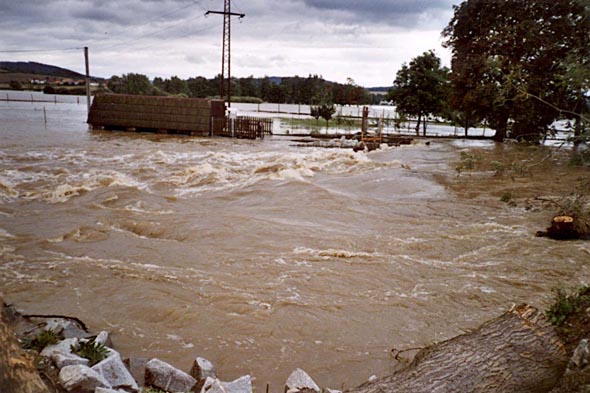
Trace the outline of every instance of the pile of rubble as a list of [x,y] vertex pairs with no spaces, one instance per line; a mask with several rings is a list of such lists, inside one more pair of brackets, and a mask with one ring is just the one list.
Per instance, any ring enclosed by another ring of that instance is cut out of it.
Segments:
[[[28,349],[35,355],[37,365],[50,391],[57,392],[92,393],[187,392],[210,393],[252,393],[252,377],[247,375],[230,382],[221,381],[217,376],[215,366],[208,360],[201,357],[195,357],[191,370],[187,373],[159,359],[124,358],[114,349],[108,332],[103,331],[96,335],[89,334],[83,322],[75,318],[55,316],[27,316],[16,313],[13,309],[5,308],[3,314],[11,321],[6,321],[14,330],[21,344],[25,347],[33,342],[40,343],[39,337],[46,335],[60,338],[50,345],[39,344],[36,350]],[[300,369],[296,369],[288,378],[285,385],[285,391],[291,393],[301,392],[312,393],[322,391],[309,375]],[[82,347],[101,353],[99,357],[81,356]]]

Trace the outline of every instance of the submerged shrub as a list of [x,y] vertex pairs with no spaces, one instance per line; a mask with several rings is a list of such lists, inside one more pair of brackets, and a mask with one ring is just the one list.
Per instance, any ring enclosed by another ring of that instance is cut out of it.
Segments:
[[472,154],[465,152],[460,152],[460,161],[455,168],[459,176],[461,172],[470,171],[474,170],[480,164],[482,159],[481,155],[476,153]]
[[511,201],[512,199],[512,194],[509,192],[504,192],[501,197],[500,200],[503,202],[507,203]]

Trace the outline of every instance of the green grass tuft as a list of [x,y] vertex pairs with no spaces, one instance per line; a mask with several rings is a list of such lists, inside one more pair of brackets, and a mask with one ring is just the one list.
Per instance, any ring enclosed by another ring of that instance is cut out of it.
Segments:
[[108,355],[108,349],[101,343],[97,343],[93,340],[84,342],[83,340],[77,347],[72,345],[71,348],[72,352],[81,357],[89,360],[89,365],[90,367],[96,364],[105,359]]
[[556,326],[561,326],[571,315],[580,311],[580,308],[583,303],[590,301],[590,287],[584,286],[579,289],[577,293],[570,295],[568,295],[565,289],[561,287],[557,287],[552,290],[554,295],[553,302],[546,311],[546,315],[551,323]]
[[39,332],[35,337],[22,340],[22,346],[26,349],[31,349],[40,352],[48,345],[54,345],[60,342],[63,338],[61,335],[50,329]]

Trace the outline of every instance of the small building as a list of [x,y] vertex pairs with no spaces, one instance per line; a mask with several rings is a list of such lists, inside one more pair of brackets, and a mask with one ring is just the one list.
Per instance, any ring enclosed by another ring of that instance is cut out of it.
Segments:
[[101,94],[95,96],[86,122],[96,129],[147,131],[180,134],[207,136],[222,132],[225,123],[225,103],[221,100],[172,97],[107,94]]

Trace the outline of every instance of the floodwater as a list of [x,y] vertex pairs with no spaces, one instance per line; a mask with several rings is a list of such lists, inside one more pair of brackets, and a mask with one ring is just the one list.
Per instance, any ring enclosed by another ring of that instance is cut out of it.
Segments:
[[[0,292],[25,312],[73,315],[85,320],[93,331],[111,330],[116,348],[125,356],[158,357],[188,371],[195,355],[211,359],[224,381],[251,373],[259,390],[270,384],[272,392],[282,392],[284,380],[295,367],[305,368],[320,385],[336,388],[357,386],[372,375],[383,376],[395,366],[390,350],[419,347],[457,335],[523,301],[543,308],[558,281],[573,286],[590,283],[590,244],[583,242],[558,242],[533,236],[549,219],[549,212],[530,212],[501,203],[498,196],[486,196],[487,183],[456,183],[454,166],[461,151],[473,148],[469,143],[436,141],[367,153],[345,150],[292,147],[287,137],[250,141],[87,131],[84,104],[65,104],[0,102]],[[478,148],[509,155],[511,147],[477,141]],[[523,182],[544,182],[545,178],[533,178]],[[43,107],[49,121],[44,124]]]

